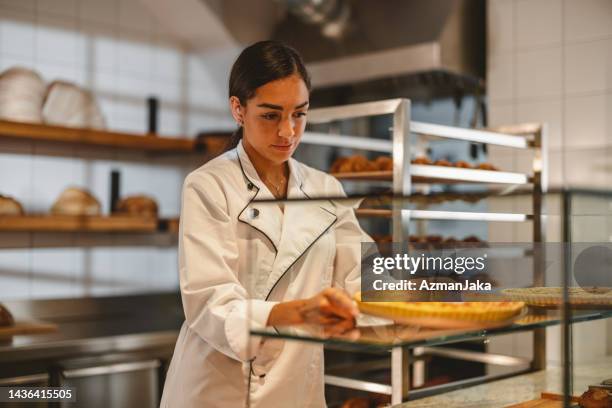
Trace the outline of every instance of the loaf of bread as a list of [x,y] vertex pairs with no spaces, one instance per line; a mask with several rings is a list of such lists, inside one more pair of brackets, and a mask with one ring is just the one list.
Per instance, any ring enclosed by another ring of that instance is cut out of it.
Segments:
[[157,217],[158,211],[158,206],[154,199],[145,195],[136,195],[123,198],[117,204],[117,212],[131,215],[147,217]]
[[0,119],[5,120],[38,123],[42,122],[42,116],[41,112],[45,93],[45,84],[42,78],[34,71],[20,67],[15,67],[7,70],[0,74]]
[[11,326],[15,324],[13,317],[9,311],[1,304],[0,305],[0,327],[7,326]]
[[51,208],[51,213],[61,215],[85,215],[89,216],[100,215],[101,211],[101,206],[99,202],[92,194],[85,190],[73,187],[70,187],[63,191]]
[[72,83],[61,81],[54,81],[48,87],[45,95],[42,112],[43,119],[45,123],[64,126],[103,129],[105,128],[104,118],[92,93]]
[[19,202],[12,198],[7,196],[0,195],[0,215],[9,215],[16,216],[25,214],[23,208]]

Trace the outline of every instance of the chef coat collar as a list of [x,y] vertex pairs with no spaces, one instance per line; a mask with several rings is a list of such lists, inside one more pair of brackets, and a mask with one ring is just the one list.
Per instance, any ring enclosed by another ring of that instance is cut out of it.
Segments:
[[[274,200],[275,198],[261,179],[258,174],[243,145],[242,138],[237,145],[237,152],[240,165],[244,176],[247,189],[251,190],[255,188],[262,194],[257,194],[257,200]],[[289,172],[289,177],[287,191],[287,198],[309,198],[307,194],[303,191],[303,176],[295,159],[290,158],[288,162]]]
[[[337,220],[336,209],[332,202],[327,200],[316,200],[303,202],[286,202],[283,216],[279,207],[270,203],[258,205],[257,200],[275,198],[259,177],[240,140],[237,149],[238,160],[244,177],[247,189],[253,192],[249,202],[239,215],[239,220],[250,225],[264,234],[272,243],[277,254],[269,275],[262,283],[263,287],[257,288],[258,296],[267,299],[272,295],[272,291],[287,272],[332,226]],[[311,198],[307,193],[308,189],[298,162],[290,157],[288,165],[290,174],[287,194],[289,198]],[[319,192],[313,191],[314,196],[322,196]]]

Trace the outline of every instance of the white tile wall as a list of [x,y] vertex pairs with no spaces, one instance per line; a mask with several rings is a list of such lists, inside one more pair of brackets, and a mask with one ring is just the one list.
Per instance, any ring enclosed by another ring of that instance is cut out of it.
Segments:
[[515,97],[515,91],[516,87],[515,80],[514,62],[515,58],[513,54],[501,54],[488,57],[488,70],[487,74],[488,88],[488,95],[491,101],[499,101],[510,100]]
[[612,90],[612,39],[599,40],[569,44],[565,48],[564,64],[565,70],[565,90],[567,94],[591,92],[600,92],[603,90]]
[[[61,79],[76,82],[93,90],[110,129],[143,133],[147,127],[146,98],[153,95],[160,99],[159,125],[161,133],[171,136],[192,135],[202,129],[216,129],[233,126],[226,101],[227,72],[235,56],[235,50],[195,55],[165,31],[138,0],[0,0],[0,70],[19,65],[37,70],[46,81]],[[0,236],[0,298],[39,298],[107,295],[156,290],[176,290],[178,283],[176,247],[172,244],[163,246],[130,246],[131,238],[122,236],[80,236],[75,234],[13,234]],[[37,145],[30,150],[0,153],[0,194],[8,194],[20,200],[28,212],[46,212],[63,189],[71,185],[86,187],[101,201],[103,213],[108,213],[110,171],[116,168],[122,172],[122,194],[145,193],[157,199],[162,216],[177,216],[180,208],[180,190],[186,170],[178,163],[160,165],[156,159],[123,161],[123,152],[90,152],[84,149],[67,153],[61,149]],[[15,245],[16,235],[24,249],[7,249]],[[64,248],[48,248],[59,242],[69,246]]]
[[561,43],[562,33],[562,0],[519,0],[516,4],[516,44],[517,48],[530,48],[536,46],[544,46],[557,45]]
[[[610,156],[612,141],[612,0],[488,0],[488,86],[491,103],[490,121],[493,125],[503,123],[512,118],[519,122],[536,120],[548,123],[550,128],[549,181],[552,187],[572,186],[610,189],[612,185],[612,160]],[[588,361],[606,353],[605,346],[606,324],[600,321],[574,329],[574,334],[591,332],[596,334],[574,339],[575,361]],[[548,360],[554,363],[559,361],[560,334],[557,327],[547,330]],[[603,241],[611,234],[604,223],[594,221],[587,226],[591,239],[596,232]],[[548,218],[553,241],[560,239],[560,218],[557,212]],[[515,61],[514,80],[508,72],[500,72],[499,60]],[[608,322],[608,344],[611,344],[612,322]],[[528,232],[515,230],[512,237],[526,236]],[[503,159],[496,152],[491,161]]]
[[587,148],[596,148],[605,146],[608,132],[607,125],[607,103],[608,97],[604,94],[599,95],[585,96],[568,96],[565,100],[565,123],[564,123],[566,134],[565,142],[568,149]]
[[514,49],[515,35],[514,23],[515,17],[515,4],[513,0],[490,0],[487,9],[488,19],[487,30],[487,39],[488,55],[491,56],[495,54],[512,51]]
[[612,3],[608,0],[582,0],[578,1],[572,0],[564,0],[564,19],[565,23],[564,27],[565,37],[566,41],[571,42],[607,37],[612,35],[612,24],[609,23],[612,21]]
[[562,92],[562,56],[561,47],[555,47],[551,48],[537,49],[525,51],[516,52],[516,95],[518,99],[529,99],[556,96],[560,96]]

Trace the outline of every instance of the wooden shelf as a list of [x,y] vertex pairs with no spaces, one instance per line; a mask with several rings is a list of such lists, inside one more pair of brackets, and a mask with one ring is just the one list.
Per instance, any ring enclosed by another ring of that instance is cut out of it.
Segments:
[[392,211],[388,209],[357,209],[356,208],[355,213],[357,217],[362,217],[383,218],[392,218]]
[[179,219],[178,217],[176,218],[160,219],[158,223],[158,230],[162,232],[167,232],[173,234],[178,234],[179,228]]
[[58,215],[28,215],[24,216],[0,216],[0,232],[115,232],[153,232],[157,231],[158,225],[158,220],[154,218],[149,218],[119,215],[107,216],[80,216]]
[[129,150],[149,152],[190,153],[196,151],[196,143],[193,139],[163,137],[150,134],[137,134],[88,129],[17,122],[0,120],[0,139],[6,139],[32,141],[42,141],[56,143],[76,144],[103,147],[111,147]]

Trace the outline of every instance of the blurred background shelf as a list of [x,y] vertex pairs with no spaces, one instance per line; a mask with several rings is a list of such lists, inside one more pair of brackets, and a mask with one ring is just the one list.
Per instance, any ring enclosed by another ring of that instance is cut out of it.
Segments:
[[158,220],[154,218],[137,217],[120,215],[104,216],[81,216],[59,215],[28,215],[24,216],[0,216],[0,232],[115,232],[153,232],[157,231],[158,225]]
[[29,142],[41,142],[53,144],[86,146],[104,148],[116,148],[127,151],[163,154],[184,154],[205,153],[213,156],[219,154],[225,150],[230,134],[226,132],[213,132],[201,134],[195,139],[158,136],[154,134],[127,133],[93,129],[77,128],[0,120],[0,141]]

